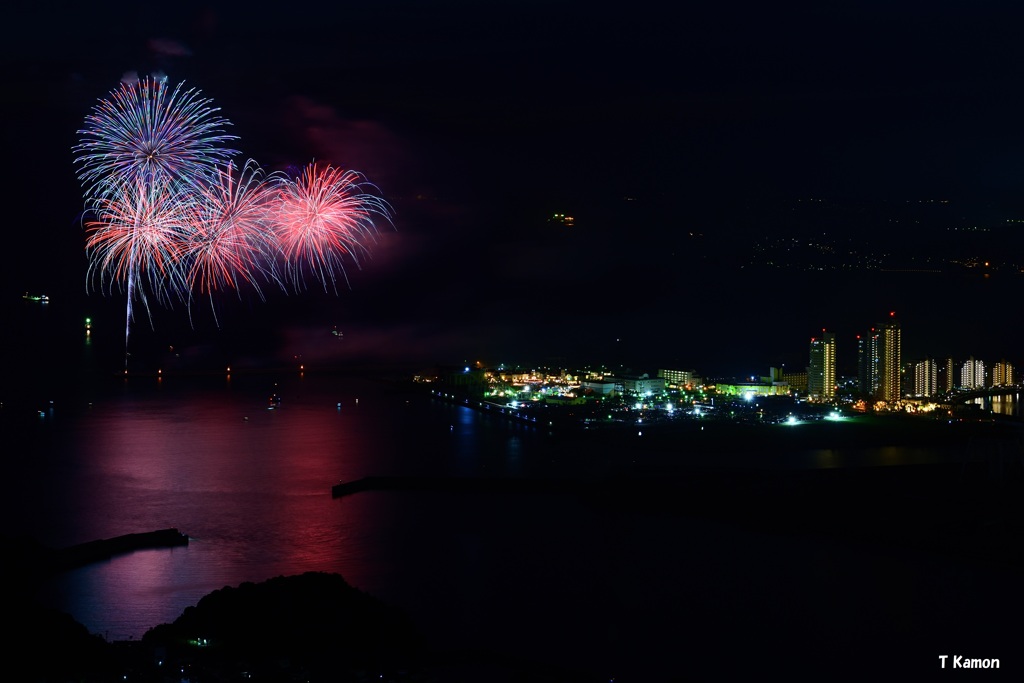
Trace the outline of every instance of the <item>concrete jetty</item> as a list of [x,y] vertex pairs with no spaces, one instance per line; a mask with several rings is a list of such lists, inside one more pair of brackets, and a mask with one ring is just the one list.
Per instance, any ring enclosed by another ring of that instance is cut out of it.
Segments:
[[116,555],[146,549],[175,547],[188,545],[189,540],[187,535],[174,528],[130,534],[87,542],[55,551],[52,557],[53,566],[57,569],[69,569],[108,559]]

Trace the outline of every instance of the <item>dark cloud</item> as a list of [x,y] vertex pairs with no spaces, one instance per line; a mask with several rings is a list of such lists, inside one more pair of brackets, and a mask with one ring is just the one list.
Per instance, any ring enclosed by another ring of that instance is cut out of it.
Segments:
[[159,57],[188,57],[192,55],[192,50],[180,41],[167,38],[151,38],[148,43],[148,47],[152,54]]
[[354,170],[364,174],[370,181],[397,193],[406,192],[409,181],[415,171],[413,159],[405,143],[382,123],[376,121],[349,119],[340,114],[335,107],[319,102],[308,96],[297,95],[288,99],[284,106],[283,119],[290,128],[297,147],[308,153],[311,161],[324,162],[348,170]]

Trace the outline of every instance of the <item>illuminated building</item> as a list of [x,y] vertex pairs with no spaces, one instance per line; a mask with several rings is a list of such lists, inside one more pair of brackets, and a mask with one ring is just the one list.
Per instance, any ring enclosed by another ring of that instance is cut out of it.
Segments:
[[883,338],[879,330],[872,328],[864,338],[858,338],[859,385],[861,393],[865,396],[878,397],[881,385],[883,355],[882,350]]
[[717,394],[723,396],[734,396],[749,399],[756,397],[773,396],[787,396],[790,392],[790,386],[783,382],[765,382],[763,377],[761,381],[740,382],[728,384],[718,383],[715,388]]
[[891,312],[889,321],[881,326],[882,334],[882,345],[881,354],[882,362],[880,384],[880,397],[887,401],[898,401],[901,397],[901,370],[902,366],[901,329],[898,321],[894,319],[895,314]]
[[992,378],[992,386],[1004,386],[1014,384],[1014,369],[1012,364],[1003,360],[993,365]]
[[861,395],[866,397],[872,394],[873,390],[870,357],[870,346],[869,342],[870,336],[864,337],[858,334],[856,338],[857,352],[858,384],[858,389]]
[[726,384],[720,383],[715,386],[716,394],[728,396],[738,396],[748,399],[764,396],[788,396],[794,388],[786,378],[797,376],[803,380],[803,389],[806,390],[806,372],[798,375],[792,375],[784,373],[782,368],[771,367],[769,376],[762,376],[756,379],[752,376],[749,381],[744,381]]
[[591,392],[599,396],[611,396],[617,394],[621,394],[623,390],[621,384],[610,378],[605,379],[587,379],[582,381],[581,386],[584,391]]
[[985,371],[984,362],[971,357],[961,366],[961,376],[960,387],[964,389],[979,389],[985,387]]
[[781,374],[781,382],[785,384],[793,390],[800,393],[806,393],[808,390],[808,372],[786,372]]
[[948,393],[954,389],[955,385],[955,375],[953,359],[951,357],[946,359],[944,367],[940,369],[941,381],[941,387],[943,391]]
[[933,359],[928,359],[914,363],[914,394],[917,396],[932,397],[939,393],[938,382],[938,365]]
[[811,397],[826,400],[835,398],[836,385],[836,342],[834,333],[823,331],[821,338],[812,338],[810,345],[810,364],[808,370],[808,392]]
[[611,381],[621,386],[624,393],[643,395],[664,393],[666,382],[665,378],[650,378],[647,373],[637,376],[627,376],[607,377],[606,380]]
[[657,377],[665,380],[667,385],[681,387],[691,387],[700,386],[703,382],[702,378],[697,375],[695,371],[664,369],[657,370]]
[[861,389],[862,393],[887,402],[893,402],[901,399],[902,352],[901,345],[901,329],[893,311],[888,321],[879,324],[871,330],[866,339],[858,342],[858,360],[860,364]]

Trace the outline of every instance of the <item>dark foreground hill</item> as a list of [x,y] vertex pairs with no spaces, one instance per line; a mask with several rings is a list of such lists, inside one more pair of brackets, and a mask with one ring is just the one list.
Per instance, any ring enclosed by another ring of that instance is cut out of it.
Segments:
[[259,584],[245,583],[236,588],[226,587],[207,595],[194,607],[189,607],[175,622],[155,627],[143,636],[144,649],[194,671],[194,676],[202,680],[246,672],[261,680],[357,680],[368,672],[389,679],[413,666],[419,656],[420,638],[412,624],[402,612],[349,585],[339,574],[307,573],[299,576],[278,577]]
[[5,659],[24,671],[19,681],[161,681],[170,680],[219,681],[243,680],[292,681],[423,680],[410,678],[420,656],[420,636],[403,613],[353,587],[337,574],[309,573],[298,576],[278,577],[259,584],[247,583],[214,591],[172,623],[158,626],[147,632],[141,642],[108,643],[65,614],[40,608],[16,597],[9,603],[8,622],[16,625],[4,643]]
[[15,627],[0,648],[0,655],[22,672],[16,680],[43,683],[66,682],[89,683],[134,681],[144,683],[188,680],[194,683],[237,681],[306,682],[403,682],[536,681],[542,683],[599,683],[594,676],[538,664],[525,657],[486,651],[431,652],[423,647],[424,638],[403,612],[349,585],[339,574],[311,572],[297,576],[279,577],[260,583],[248,583],[211,592],[172,623],[148,630],[141,641],[111,643],[93,634],[66,614],[40,608],[16,597],[5,615]]

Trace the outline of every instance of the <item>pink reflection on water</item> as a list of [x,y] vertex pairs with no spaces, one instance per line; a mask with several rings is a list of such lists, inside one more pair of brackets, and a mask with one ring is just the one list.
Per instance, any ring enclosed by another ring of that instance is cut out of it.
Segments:
[[212,589],[307,571],[339,572],[353,583],[380,575],[379,532],[391,516],[374,496],[342,501],[331,498],[331,486],[339,481],[384,471],[391,465],[379,454],[396,452],[394,430],[381,430],[391,407],[364,394],[358,404],[348,387],[311,389],[305,378],[280,389],[282,403],[269,411],[264,390],[237,391],[237,377],[230,386],[206,392],[191,390],[185,398],[166,388],[167,379],[158,391],[98,405],[82,424],[80,456],[87,465],[81,486],[74,489],[78,542],[175,526],[193,539],[187,549],[146,551],[116,558],[109,564],[75,571],[68,580],[78,584],[82,614],[103,612],[104,607],[135,601],[155,612],[151,615],[169,621]]

